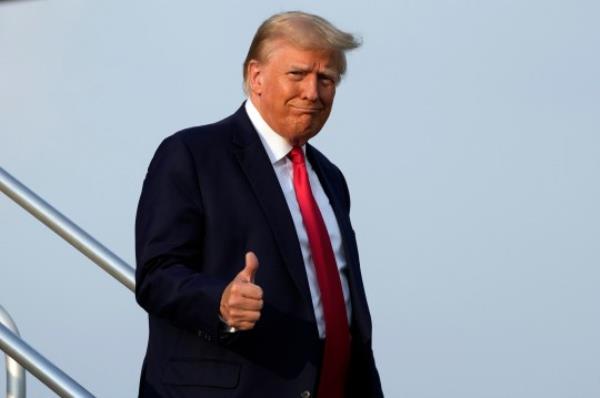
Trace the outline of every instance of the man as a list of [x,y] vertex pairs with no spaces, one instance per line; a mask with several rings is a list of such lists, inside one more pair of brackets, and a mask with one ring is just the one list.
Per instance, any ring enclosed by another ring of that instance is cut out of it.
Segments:
[[350,199],[343,174],[307,141],[321,130],[330,113],[336,89],[346,65],[344,52],[359,46],[355,39],[318,16],[292,11],[270,17],[258,29],[243,67],[247,101],[231,116],[215,124],[187,129],[162,141],[149,167],[139,203],[136,226],[137,276],[136,298],[149,315],[149,338],[140,387],[141,397],[379,397],[383,395],[371,348],[371,322],[359,267],[358,251],[349,218]]

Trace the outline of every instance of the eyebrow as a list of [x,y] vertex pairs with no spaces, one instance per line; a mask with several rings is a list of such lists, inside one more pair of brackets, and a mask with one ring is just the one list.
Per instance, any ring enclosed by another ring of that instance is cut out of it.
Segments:
[[[317,71],[317,74],[335,80],[337,80],[338,74],[334,67],[329,67],[321,71]],[[307,72],[311,70],[311,67],[310,67],[306,65],[299,65],[295,64],[297,65],[292,65],[288,68],[293,71]]]

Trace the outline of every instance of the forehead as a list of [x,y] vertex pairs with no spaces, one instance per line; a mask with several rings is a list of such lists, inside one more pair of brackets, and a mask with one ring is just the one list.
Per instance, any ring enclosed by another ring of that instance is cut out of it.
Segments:
[[338,69],[339,62],[338,57],[335,51],[327,49],[309,49],[300,47],[283,40],[277,40],[270,44],[266,59],[266,63],[284,67],[288,66],[311,67],[318,66],[319,69]]

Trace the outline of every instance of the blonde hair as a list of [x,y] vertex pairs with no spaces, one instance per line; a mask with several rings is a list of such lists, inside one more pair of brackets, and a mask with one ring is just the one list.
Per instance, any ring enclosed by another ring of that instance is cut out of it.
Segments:
[[347,66],[345,52],[359,47],[361,43],[354,35],[340,30],[325,19],[319,16],[299,11],[290,11],[273,15],[261,24],[254,37],[243,65],[244,91],[249,93],[248,76],[248,66],[251,61],[265,62],[268,58],[272,49],[270,45],[277,40],[284,40],[295,46],[304,49],[320,49],[333,51],[337,59],[338,81],[345,72]]

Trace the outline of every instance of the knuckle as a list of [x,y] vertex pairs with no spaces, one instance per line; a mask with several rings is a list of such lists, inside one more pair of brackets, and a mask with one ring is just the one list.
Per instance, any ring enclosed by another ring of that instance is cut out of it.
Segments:
[[237,296],[232,296],[231,298],[230,296],[228,303],[230,307],[235,307],[239,306],[239,297]]

